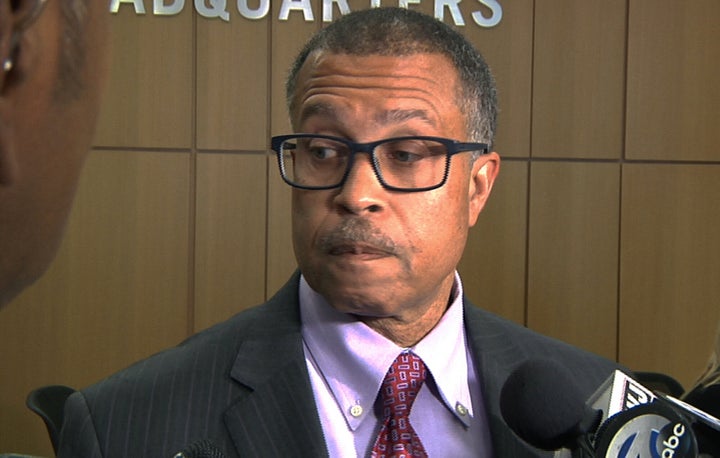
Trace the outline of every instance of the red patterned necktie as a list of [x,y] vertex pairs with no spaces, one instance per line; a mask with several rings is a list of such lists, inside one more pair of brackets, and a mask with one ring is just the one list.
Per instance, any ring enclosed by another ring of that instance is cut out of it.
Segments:
[[426,374],[426,368],[422,360],[417,356],[409,352],[399,354],[388,371],[382,384],[380,392],[383,411],[383,423],[372,450],[372,458],[396,458],[427,457],[427,454],[418,436],[409,421],[409,415],[416,396],[425,380]]

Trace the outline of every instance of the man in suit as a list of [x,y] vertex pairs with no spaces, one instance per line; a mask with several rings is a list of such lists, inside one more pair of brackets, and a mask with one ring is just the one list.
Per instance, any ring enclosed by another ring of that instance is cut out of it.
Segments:
[[67,403],[59,457],[166,457],[198,440],[209,439],[227,456],[490,456],[527,457],[544,455],[516,437],[502,419],[499,404],[500,390],[508,375],[524,360],[552,356],[576,374],[580,390],[588,397],[615,367],[614,363],[535,333],[475,307],[463,295],[462,282],[456,270],[468,234],[490,194],[501,161],[490,149],[495,129],[496,109],[494,80],[481,56],[462,36],[436,20],[404,9],[384,8],[351,13],[316,34],[302,50],[290,73],[287,88],[288,107],[295,133],[273,138],[284,181],[292,186],[292,234],[299,270],[270,301],[236,316],[72,396]]
[[55,255],[72,201],[78,178],[91,142],[106,70],[107,58],[106,46],[107,18],[106,2],[94,0],[0,0],[0,308],[41,275]]

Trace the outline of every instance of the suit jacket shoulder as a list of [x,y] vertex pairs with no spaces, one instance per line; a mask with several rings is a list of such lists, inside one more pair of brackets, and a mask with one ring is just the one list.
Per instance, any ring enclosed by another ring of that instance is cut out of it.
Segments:
[[503,419],[499,404],[501,388],[508,377],[521,363],[533,359],[550,358],[566,366],[570,372],[576,375],[575,382],[583,396],[589,397],[615,369],[624,369],[615,362],[560,341],[537,333],[527,328],[474,306],[466,298],[465,303],[465,319],[469,345],[475,357],[477,371],[480,378],[496,456],[530,457],[535,456],[552,456],[552,453],[544,453],[531,447],[521,440],[512,432]]
[[304,360],[297,297],[298,277],[296,274],[268,303],[241,313],[188,339],[177,347],[161,352],[71,396],[67,403],[59,453],[59,457],[160,457],[171,456],[196,440],[209,439],[229,457],[238,455],[236,450],[243,450],[243,456],[267,456],[282,455],[321,456],[325,454],[324,443]]

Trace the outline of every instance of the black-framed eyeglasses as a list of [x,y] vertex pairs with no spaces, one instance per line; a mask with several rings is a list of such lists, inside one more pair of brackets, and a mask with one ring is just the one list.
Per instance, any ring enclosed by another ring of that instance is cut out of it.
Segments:
[[439,137],[425,136],[411,136],[390,138],[367,143],[359,143],[333,136],[310,134],[293,134],[272,137],[271,146],[276,153],[283,181],[294,187],[309,190],[320,190],[337,188],[343,185],[352,167],[356,153],[369,153],[375,174],[384,188],[396,191],[413,192],[428,191],[443,186],[447,179],[452,156],[459,153],[473,151],[483,154],[488,153],[488,145],[483,143],[467,143]]

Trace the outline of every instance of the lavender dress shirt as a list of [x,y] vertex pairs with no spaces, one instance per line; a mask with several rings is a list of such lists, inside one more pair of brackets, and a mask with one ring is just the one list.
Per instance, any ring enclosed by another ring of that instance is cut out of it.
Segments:
[[301,278],[299,290],[300,306],[305,357],[328,451],[331,457],[356,457],[369,456],[381,424],[376,402],[382,381],[393,360],[402,352],[409,350],[422,358],[431,375],[421,389],[412,408],[409,419],[430,457],[492,457],[492,449],[481,389],[470,350],[467,344],[463,319],[462,283],[456,272],[452,303],[435,328],[415,346],[408,349],[400,347],[352,316],[335,310]]

